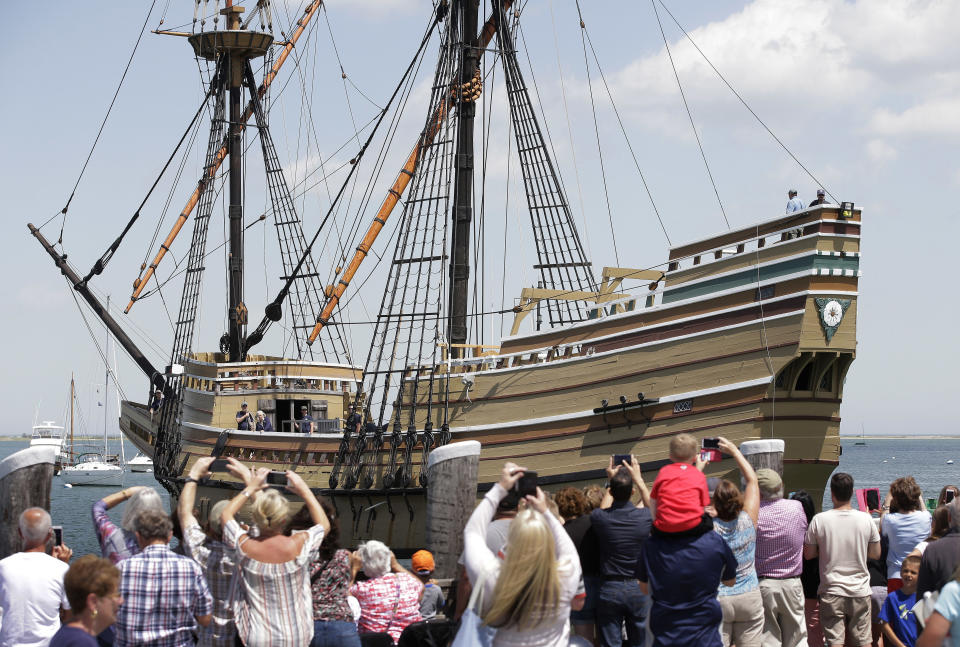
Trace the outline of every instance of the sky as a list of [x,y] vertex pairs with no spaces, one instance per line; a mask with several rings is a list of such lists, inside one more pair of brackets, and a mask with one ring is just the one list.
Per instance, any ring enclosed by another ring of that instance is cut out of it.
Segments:
[[[789,187],[811,200],[818,185],[864,209],[857,356],[845,386],[841,433],[927,434],[959,432],[950,408],[933,404],[952,400],[959,346],[953,335],[959,313],[952,282],[958,227],[960,115],[960,44],[955,37],[960,4],[948,1],[732,0],[653,4],[628,0],[580,0],[585,31],[570,0],[530,0],[522,4],[522,63],[542,114],[576,221],[594,266],[650,267],[666,261],[668,247],[782,214]],[[55,217],[69,197],[149,11],[148,25],[65,219],[53,218],[42,232],[56,240],[63,224],[63,246],[76,268],[86,271],[130,218],[186,128],[202,97],[205,66],[197,64],[184,38],[151,34],[152,28],[190,29],[194,3],[182,1],[118,3],[92,0],[43,11],[28,2],[9,7],[0,29],[6,88],[0,118],[6,129],[0,157],[0,193],[4,198],[2,273],[6,314],[0,321],[7,368],[2,377],[7,435],[26,433],[36,418],[63,420],[70,374],[76,374],[84,420],[91,429],[99,429],[105,331],[86,310],[89,331],[62,277],[25,227]],[[415,53],[431,12],[425,0],[330,0],[272,91],[271,129],[307,232],[316,230],[364,134]],[[487,190],[483,308],[500,309],[534,281],[518,167],[509,154],[503,86],[495,73],[487,79],[481,114],[488,118]],[[320,267],[336,264],[336,245],[356,244],[346,233],[357,217],[365,228],[423,123],[438,42],[428,45],[379,176],[371,180],[372,152],[358,172],[359,180],[323,237]],[[141,263],[156,252],[155,229],[163,237],[199,176],[208,125],[202,121],[178,181],[168,172],[95,289],[124,306]],[[137,303],[123,322],[158,367],[166,365],[180,290],[175,279],[161,293]],[[247,300],[256,316],[280,284],[273,229],[265,222],[247,230]],[[213,350],[225,326],[222,251],[210,255],[197,347]],[[391,253],[388,230],[360,275],[362,287],[346,306],[342,318],[360,322],[375,317],[386,263],[373,260]],[[145,401],[147,380],[121,352],[116,370],[125,397]],[[253,159],[246,166],[248,215],[263,209],[262,167]],[[274,1],[274,29],[287,31],[303,2]],[[665,38],[717,190],[711,185],[664,43]],[[366,352],[363,325],[348,326],[353,360],[361,365]],[[751,114],[683,35],[664,5],[755,114]],[[281,354],[290,340],[276,328],[261,350]],[[494,317],[485,325],[483,342],[495,343],[504,324]],[[224,240],[220,209],[211,226],[211,248]],[[183,259],[191,222],[173,248],[173,258]],[[174,268],[167,258],[158,275],[167,280]]]

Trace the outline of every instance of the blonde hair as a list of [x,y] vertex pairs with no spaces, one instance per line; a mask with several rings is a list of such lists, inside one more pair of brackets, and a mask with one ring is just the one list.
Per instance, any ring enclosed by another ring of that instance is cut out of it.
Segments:
[[697,442],[695,438],[688,434],[682,433],[672,438],[669,445],[669,451],[670,457],[678,462],[689,460],[697,454]]
[[253,505],[252,514],[253,521],[259,529],[262,535],[272,535],[281,532],[285,527],[289,517],[288,503],[284,496],[276,490],[269,489],[259,493]]
[[546,519],[539,512],[528,509],[519,513],[511,523],[508,535],[506,556],[501,568],[492,596],[493,604],[483,616],[484,623],[496,627],[515,627],[521,629],[533,628],[542,623],[551,614],[549,610],[558,606],[561,590],[553,535]]

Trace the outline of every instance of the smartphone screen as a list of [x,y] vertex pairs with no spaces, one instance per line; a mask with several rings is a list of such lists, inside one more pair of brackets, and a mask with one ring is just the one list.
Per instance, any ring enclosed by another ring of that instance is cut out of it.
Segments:
[[228,463],[227,459],[220,459],[218,458],[212,462],[209,468],[210,472],[218,472],[227,471],[227,467]]
[[614,468],[622,467],[625,462],[628,466],[631,463],[632,457],[630,454],[613,454],[613,460]]
[[955,492],[952,490],[947,490],[945,494],[945,503],[948,503],[952,501],[955,497]]
[[879,489],[871,488],[866,490],[865,494],[867,506],[868,510],[877,510],[880,508]]
[[54,533],[54,543],[57,547],[63,545],[63,530],[62,526],[51,526]]
[[287,485],[287,478],[285,472],[274,471],[270,471],[267,475],[266,481],[268,484],[281,485]]
[[529,495],[536,495],[538,474],[534,471],[526,471],[517,482],[516,487],[518,494],[522,497]]
[[719,449],[719,438],[703,438],[702,441],[702,449]]

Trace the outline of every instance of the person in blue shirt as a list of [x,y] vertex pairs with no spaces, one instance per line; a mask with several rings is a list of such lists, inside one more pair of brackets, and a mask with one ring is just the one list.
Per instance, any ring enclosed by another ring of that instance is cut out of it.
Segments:
[[[600,582],[595,613],[598,643],[602,647],[619,647],[623,644],[632,647],[642,647],[646,640],[646,626],[647,596],[638,583],[638,569],[644,545],[651,533],[652,517],[649,507],[649,494],[635,457],[631,456],[630,462],[622,461],[622,465],[614,465],[612,456],[608,462],[609,491],[600,508],[591,512],[590,519],[599,549],[599,568]],[[631,500],[635,486],[639,489],[644,507],[637,507]],[[627,641],[621,641],[621,628],[626,625]]]
[[802,200],[798,197],[798,193],[796,189],[791,189],[788,193],[788,204],[787,202],[785,213],[792,213],[801,210],[805,208]]
[[916,602],[917,582],[921,560],[921,556],[909,555],[902,562],[900,572],[902,583],[902,588],[889,593],[880,611],[879,616],[882,626],[885,647],[915,647],[917,639],[917,625],[913,608]]
[[638,577],[641,589],[650,594],[654,602],[650,615],[651,629],[654,635],[653,647],[723,647],[719,629],[722,619],[722,611],[716,595],[719,585],[732,586],[736,583],[737,560],[729,546],[717,532],[709,532],[699,536],[672,536],[664,534],[654,534],[645,542],[642,558],[638,563]]
[[298,431],[301,433],[312,433],[314,428],[313,419],[309,414],[307,406],[303,405],[301,408],[301,417],[298,422]]
[[254,429],[254,419],[253,414],[248,411],[248,403],[244,401],[241,405],[241,410],[236,413],[237,430],[243,430],[248,431]]

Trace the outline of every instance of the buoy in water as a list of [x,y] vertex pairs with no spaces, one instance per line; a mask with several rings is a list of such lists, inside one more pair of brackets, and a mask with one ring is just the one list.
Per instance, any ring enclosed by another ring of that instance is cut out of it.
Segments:
[[68,483],[64,483],[63,486],[65,488],[72,488],[73,486],[72,484]]

